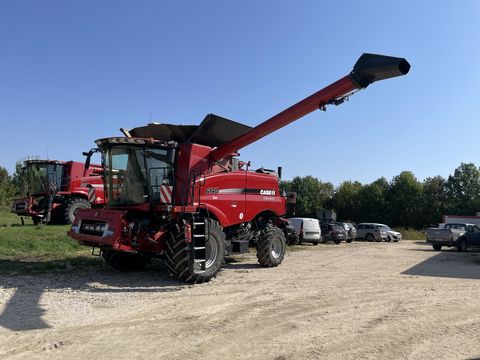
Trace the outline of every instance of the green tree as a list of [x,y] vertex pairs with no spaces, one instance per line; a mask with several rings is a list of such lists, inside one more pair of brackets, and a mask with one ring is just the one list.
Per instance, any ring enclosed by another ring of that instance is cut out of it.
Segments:
[[297,193],[296,216],[316,216],[316,210],[323,207],[327,201],[332,197],[334,186],[328,182],[323,182],[312,176],[298,177],[299,176],[292,178],[292,181],[286,181],[282,183],[286,191],[293,191]]
[[440,222],[442,217],[445,213],[446,201],[446,180],[440,176],[426,178],[423,182],[423,188],[422,201],[421,218],[423,227],[433,226]]
[[422,227],[419,218],[422,198],[422,184],[417,179],[413,173],[409,171],[402,171],[399,176],[394,177],[390,184],[387,199],[389,208],[391,212],[391,225],[403,226],[407,228],[413,226],[417,228]]
[[388,181],[383,176],[370,184],[363,186],[359,195],[359,200],[360,204],[359,209],[359,218],[357,221],[373,222],[390,223],[391,209],[388,207],[387,196],[389,189]]
[[454,174],[449,176],[446,184],[447,208],[450,213],[458,215],[471,215],[476,213],[480,208],[480,170],[472,163],[461,163],[461,165],[455,169]]
[[11,182],[11,178],[8,172],[5,168],[0,166],[0,205],[4,206],[9,204],[13,196],[14,192],[14,190]]
[[335,210],[339,219],[357,221],[359,221],[360,215],[360,194],[363,188],[361,183],[357,181],[354,182],[350,181],[344,181],[335,190],[331,200],[326,207],[330,207]]
[[27,180],[25,174],[24,176],[23,167],[24,165],[22,161],[17,161],[15,169],[15,172],[12,177],[12,184],[14,191],[15,196],[18,197],[22,197],[26,195],[27,189]]

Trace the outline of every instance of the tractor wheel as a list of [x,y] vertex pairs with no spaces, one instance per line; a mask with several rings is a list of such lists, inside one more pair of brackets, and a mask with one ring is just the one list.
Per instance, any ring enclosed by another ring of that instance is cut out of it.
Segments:
[[283,260],[285,254],[286,246],[286,242],[285,237],[282,231],[278,228],[271,225],[268,225],[263,228],[257,241],[257,257],[258,261],[262,266],[267,267],[275,267],[281,264]]
[[149,257],[124,252],[105,250],[102,251],[102,256],[107,264],[116,270],[125,271],[137,271],[141,270],[150,262],[151,258]]
[[70,198],[66,204],[64,216],[66,224],[71,224],[74,220],[76,215],[80,209],[92,208],[91,207],[91,203],[86,200],[82,198]]
[[218,222],[207,218],[208,237],[206,239],[206,268],[204,272],[193,273],[189,263],[190,251],[190,244],[187,243],[183,226],[175,226],[166,241],[165,260],[166,265],[172,275],[182,281],[193,283],[202,283],[211,280],[219,271],[223,263],[225,251],[225,234]]
[[442,245],[438,244],[433,244],[432,246],[435,251],[440,251],[442,249]]
[[366,235],[365,239],[370,242],[374,241],[374,239],[375,239],[373,234],[370,233]]

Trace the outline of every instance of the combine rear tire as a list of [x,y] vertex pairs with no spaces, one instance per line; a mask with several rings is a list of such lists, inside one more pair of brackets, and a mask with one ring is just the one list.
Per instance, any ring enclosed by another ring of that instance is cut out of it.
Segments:
[[257,242],[257,257],[258,261],[262,266],[267,267],[275,267],[281,264],[283,260],[285,254],[286,246],[286,242],[285,237],[283,233],[279,228],[269,225],[267,225],[261,232],[259,238]]
[[66,205],[65,212],[65,220],[66,224],[71,224],[74,220],[76,215],[80,209],[92,208],[91,207],[91,203],[86,200],[82,198],[71,198],[73,199],[69,199]]
[[151,258],[135,254],[128,253],[115,251],[103,250],[102,252],[102,256],[107,264],[116,270],[125,271],[140,271],[150,262]]
[[166,241],[165,262],[167,267],[172,275],[182,281],[193,283],[202,283],[211,280],[217,273],[220,269],[223,263],[225,251],[225,234],[219,224],[215,220],[208,219],[206,224],[208,228],[206,242],[206,271],[198,273],[192,273],[189,263],[190,249],[190,244],[186,242],[185,232],[183,226],[179,227],[175,226]]

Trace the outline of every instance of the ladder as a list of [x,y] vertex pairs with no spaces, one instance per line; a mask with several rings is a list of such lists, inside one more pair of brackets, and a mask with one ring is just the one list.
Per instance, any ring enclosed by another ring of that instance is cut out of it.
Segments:
[[199,274],[205,272],[206,268],[207,257],[206,250],[206,241],[209,229],[208,230],[207,220],[203,218],[194,217],[192,227],[192,241],[190,245],[190,267],[191,272],[195,274]]
[[52,173],[54,174],[47,174],[47,190],[48,202],[45,216],[43,220],[44,223],[48,223],[52,220],[51,219],[53,204],[57,192],[56,173]]

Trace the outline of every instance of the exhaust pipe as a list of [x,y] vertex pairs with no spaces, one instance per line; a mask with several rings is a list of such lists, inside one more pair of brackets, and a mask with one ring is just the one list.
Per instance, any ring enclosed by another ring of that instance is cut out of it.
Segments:
[[410,65],[406,59],[374,54],[363,54],[356,62],[352,71],[349,76],[358,89],[364,88],[376,81],[383,80],[407,74],[410,69]]

